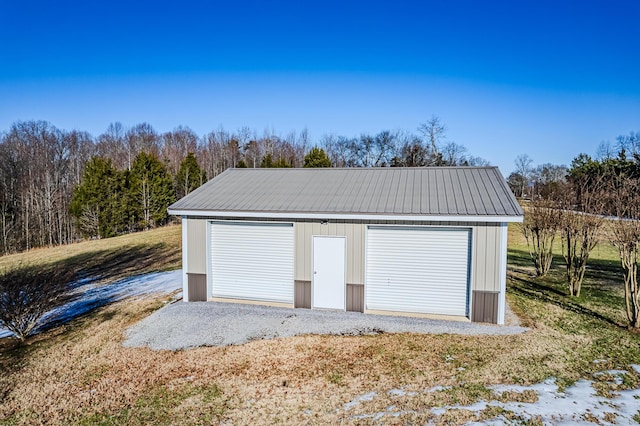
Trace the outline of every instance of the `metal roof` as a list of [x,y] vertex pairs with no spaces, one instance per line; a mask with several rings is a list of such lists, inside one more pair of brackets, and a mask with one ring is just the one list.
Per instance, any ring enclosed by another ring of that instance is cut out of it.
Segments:
[[289,217],[342,216],[356,219],[373,217],[386,219],[399,216],[411,220],[464,220],[456,217],[480,219],[491,218],[495,221],[521,221],[523,212],[497,167],[423,167],[419,168],[378,168],[238,169],[229,169],[170,206],[168,213],[187,216],[216,216]]

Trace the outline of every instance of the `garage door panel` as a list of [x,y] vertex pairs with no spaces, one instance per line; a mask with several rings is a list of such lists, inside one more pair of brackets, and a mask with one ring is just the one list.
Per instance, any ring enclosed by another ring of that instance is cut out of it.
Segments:
[[468,276],[470,231],[467,229],[370,227],[367,236],[367,278],[366,297],[367,309],[466,316],[468,312]]
[[211,249],[212,293],[214,297],[222,297],[286,303],[293,303],[293,226],[289,224],[257,224],[212,222],[211,227]]

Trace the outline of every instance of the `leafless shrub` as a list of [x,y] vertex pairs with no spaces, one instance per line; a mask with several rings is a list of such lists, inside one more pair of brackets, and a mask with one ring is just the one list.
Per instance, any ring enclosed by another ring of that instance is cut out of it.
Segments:
[[592,250],[594,249],[598,242],[598,232],[602,225],[602,218],[585,213],[577,212],[564,212],[564,218],[562,224],[562,251],[566,264],[567,277],[569,286],[570,295],[579,297],[588,259]]
[[34,332],[44,314],[63,304],[70,299],[70,288],[69,281],[71,277],[71,273],[59,267],[53,267],[45,268],[27,265],[19,265],[6,268],[0,275],[0,324],[15,334],[18,339],[23,340]]
[[573,182],[562,191],[562,211],[560,228],[562,244],[562,252],[565,263],[570,295],[579,297],[588,259],[592,251],[599,241],[601,229],[605,219],[602,214],[603,195],[602,186],[600,182],[583,185],[579,182]]
[[547,274],[552,264],[553,254],[553,244],[559,228],[561,224],[562,212],[558,209],[556,204],[547,200],[535,200],[530,203],[530,207],[526,210],[524,221],[521,228],[526,240],[530,255],[535,267],[536,275],[541,277]]
[[640,196],[638,192],[640,186],[638,182],[629,178],[623,178],[610,191],[616,194],[614,205],[616,220],[611,221],[610,241],[619,251],[624,282],[625,294],[625,307],[630,326],[636,328],[640,328],[640,287],[638,281],[638,266],[640,243]]

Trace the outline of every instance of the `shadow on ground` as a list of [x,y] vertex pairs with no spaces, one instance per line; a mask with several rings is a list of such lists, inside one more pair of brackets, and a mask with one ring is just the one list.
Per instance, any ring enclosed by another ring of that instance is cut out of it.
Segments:
[[174,251],[170,250],[165,244],[158,243],[153,245],[142,244],[133,246],[124,247],[114,250],[98,250],[84,253],[71,257],[59,262],[60,266],[66,269],[72,270],[76,281],[89,278],[96,280],[110,280],[117,279],[132,275],[162,270],[162,265],[168,265],[175,255]]
[[522,278],[514,274],[509,274],[510,280],[516,284],[511,289],[514,293],[531,298],[537,299],[554,305],[566,310],[593,318],[602,321],[619,328],[627,328],[612,319],[582,305],[576,302],[569,296],[553,287],[531,280]]
[[[121,299],[130,293],[131,277],[135,277],[151,272],[155,272],[172,262],[176,250],[170,250],[163,242],[153,245],[143,244],[110,250],[94,250],[70,257],[44,266],[25,264],[18,266],[18,270],[37,280],[40,272],[48,270],[63,271],[67,281],[65,297],[57,298],[58,302],[52,302],[35,330],[35,335],[80,317],[99,307],[110,304]],[[0,328],[0,338],[12,335],[8,330]]]

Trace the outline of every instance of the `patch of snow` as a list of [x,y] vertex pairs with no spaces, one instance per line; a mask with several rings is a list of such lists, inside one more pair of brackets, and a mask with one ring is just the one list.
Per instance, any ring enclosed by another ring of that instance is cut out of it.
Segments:
[[446,413],[448,408],[442,407],[431,408],[431,413],[437,416],[440,416]]
[[593,374],[593,377],[596,378],[606,375],[612,376],[615,384],[619,385],[623,383],[623,380],[621,376],[623,376],[628,373],[627,371],[623,370],[606,370],[608,371],[597,372]]
[[475,403],[467,406],[458,405],[448,406],[445,408],[450,409],[462,409],[478,413],[486,409],[489,404],[485,401],[479,401]]
[[[99,307],[130,297],[141,296],[156,293],[170,293],[182,289],[182,270],[152,273],[129,277],[107,284],[100,284],[93,278],[83,278],[72,283],[73,291],[72,290],[73,301],[47,312],[41,319],[41,324],[37,331],[41,331],[52,324],[56,325],[68,322]],[[0,328],[0,338],[8,337],[13,335],[10,331],[4,328]]]
[[345,410],[348,410],[360,404],[361,402],[372,401],[376,395],[378,394],[374,391],[368,393],[355,398],[351,401],[345,404],[344,407]]
[[[539,419],[545,424],[561,425],[590,424],[589,418],[597,419],[598,424],[610,424],[605,418],[606,414],[615,415],[615,424],[635,424],[634,418],[640,407],[640,389],[619,391],[614,397],[598,396],[593,386],[593,381],[580,379],[563,392],[559,391],[553,377],[540,383],[527,386],[519,385],[496,385],[487,387],[497,395],[506,392],[515,392],[522,393],[528,390],[535,392],[538,398],[537,402],[501,402],[496,400],[480,401],[470,405],[455,405],[430,408],[429,412],[439,418],[451,409],[467,410],[474,413],[480,413],[488,407],[499,407],[514,414],[525,421]],[[385,416],[397,416],[407,413],[415,413],[415,411],[397,411],[396,405],[391,405],[381,412],[362,414],[351,418],[356,419],[370,418],[378,420]],[[501,414],[495,418],[484,420],[480,423],[474,422],[466,423],[470,425],[501,425],[510,422]],[[376,395],[374,391],[359,397],[344,406],[346,410],[358,405],[361,400],[372,400]],[[398,397],[411,395],[401,389],[391,389],[387,394]],[[599,373],[618,376],[628,372],[623,370],[610,370]],[[423,391],[426,393],[440,391],[448,388],[437,386]],[[631,365],[635,371],[639,373],[640,365]]]
[[558,388],[555,383],[555,378],[549,378],[542,382],[537,384],[528,386],[520,385],[497,385],[489,386],[486,388],[493,390],[495,394],[501,394],[504,392],[512,392],[523,393],[527,390],[533,390],[538,393],[543,392],[547,393],[556,391]]
[[404,391],[406,390],[399,388],[395,388],[397,389],[392,389],[387,392],[389,395],[394,396],[407,396],[405,395],[411,396],[415,396],[416,394],[416,392],[410,391],[411,392]]
[[630,365],[630,367],[638,374],[640,374],[640,365],[634,364]]
[[[538,397],[538,401],[533,403],[519,402],[507,402],[491,401],[491,406],[497,406],[512,412],[516,415],[528,420],[538,417],[546,424],[567,424],[586,423],[586,416],[592,416],[605,423],[605,413],[615,413],[617,424],[633,424],[633,415],[637,414],[639,405],[637,400],[640,396],[640,389],[621,391],[614,397],[610,398],[598,396],[592,386],[592,381],[582,379],[577,381],[574,385],[567,388],[565,392],[560,392],[553,378],[540,383],[529,386],[507,385],[500,385],[490,387],[496,392],[512,391],[521,392],[531,390],[535,391]],[[436,412],[432,410],[434,414],[440,415],[450,408],[463,409],[478,412],[487,407],[480,402],[469,406],[458,406],[442,407]],[[620,370],[612,370],[601,374],[612,372],[627,373]]]
[[359,420],[364,419],[368,419],[370,418],[374,420],[380,420],[385,416],[398,417],[403,414],[414,413],[417,412],[412,410],[408,411],[407,410],[397,411],[393,411],[397,408],[394,404],[390,406],[386,407],[385,411],[372,414],[363,414],[355,415],[351,416],[351,419]]
[[605,363],[609,361],[606,359],[598,359],[591,361],[595,364]]

